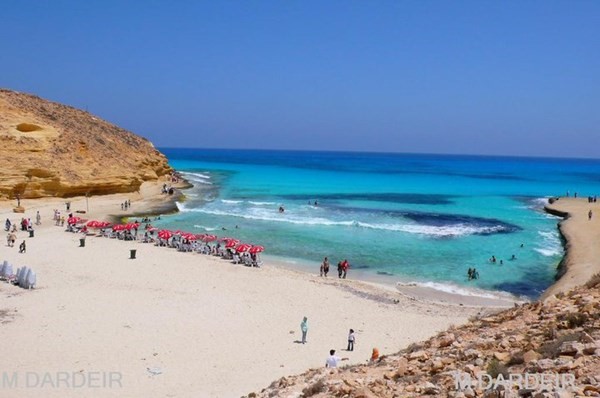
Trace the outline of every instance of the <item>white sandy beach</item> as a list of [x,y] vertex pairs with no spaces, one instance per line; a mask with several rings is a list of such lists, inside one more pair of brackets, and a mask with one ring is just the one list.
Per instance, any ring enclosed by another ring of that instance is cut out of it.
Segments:
[[[148,244],[89,236],[85,247],[79,248],[79,235],[65,232],[51,222],[54,207],[64,212],[64,199],[22,200],[26,216],[35,220],[35,210],[40,210],[43,225],[35,229],[35,238],[19,230],[17,243],[27,240],[27,251],[24,255],[2,243],[0,260],[6,259],[16,267],[27,265],[38,273],[38,288],[29,291],[4,283],[0,284],[1,309],[2,371],[18,375],[18,388],[5,389],[1,396],[22,397],[67,397],[71,396],[118,397],[235,397],[258,390],[278,378],[323,365],[329,349],[333,348],[350,363],[366,362],[374,346],[383,354],[393,352],[453,325],[464,323],[482,308],[451,305],[439,305],[413,300],[391,289],[350,280],[327,279],[266,264],[261,269],[243,267],[218,258],[192,253],[182,253]],[[42,391],[35,379],[29,380],[34,387],[26,388],[26,373],[78,372],[89,377],[89,372],[118,372],[120,383],[113,382],[113,388],[55,388],[47,382]],[[129,197],[132,201],[132,211],[140,211],[142,196],[151,197],[158,185],[145,185],[141,195],[116,195],[88,198],[89,219],[106,219],[107,214],[120,211],[119,203]],[[297,344],[300,334],[299,325],[304,315],[309,318],[308,344]],[[355,352],[344,352],[349,328],[358,331]],[[12,213],[11,203],[4,202],[0,217],[20,221],[21,214]],[[86,209],[86,198],[73,198],[71,210]],[[129,251],[137,248],[137,259],[129,260]],[[157,200],[143,202],[145,207]]]

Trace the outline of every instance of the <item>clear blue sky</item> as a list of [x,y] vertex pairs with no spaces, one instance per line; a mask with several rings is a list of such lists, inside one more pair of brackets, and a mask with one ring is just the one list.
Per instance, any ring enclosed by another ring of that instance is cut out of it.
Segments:
[[142,1],[23,1],[3,1],[0,43],[0,85],[84,109],[146,137],[159,146],[302,149],[600,157],[600,1]]

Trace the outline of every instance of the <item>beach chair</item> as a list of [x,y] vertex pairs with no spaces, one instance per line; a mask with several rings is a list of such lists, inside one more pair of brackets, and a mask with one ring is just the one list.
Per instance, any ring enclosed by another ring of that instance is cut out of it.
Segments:
[[5,260],[0,268],[0,279],[4,281],[11,282],[16,278],[16,276],[13,272],[13,268],[12,265]]
[[29,270],[29,268],[25,266],[24,267],[18,268],[16,274],[16,284],[22,287],[26,284],[26,279],[27,273]]
[[238,255],[237,253],[232,255],[232,261],[234,264],[238,264],[242,262],[242,260],[239,255],[239,253]]
[[25,280],[25,285],[20,287],[22,287],[26,289],[31,289],[35,288],[37,281],[37,277],[35,272],[31,269],[29,269],[26,275]]
[[17,272],[16,281],[17,285],[25,289],[31,289],[35,287],[36,283],[36,275],[34,271],[27,266],[20,268]]

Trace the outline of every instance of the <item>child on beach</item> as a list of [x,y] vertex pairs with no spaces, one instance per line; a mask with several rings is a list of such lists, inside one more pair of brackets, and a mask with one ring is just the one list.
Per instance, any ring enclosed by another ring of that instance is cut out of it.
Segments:
[[353,351],[354,347],[355,339],[354,330],[350,328],[348,338],[348,342],[347,351]]
[[370,360],[372,362],[374,362],[378,360],[379,358],[379,352],[377,348],[373,348],[372,353]]
[[304,317],[302,321],[300,327],[301,325],[302,338],[301,343],[304,344],[306,343],[306,337],[308,328],[307,323],[307,317]]

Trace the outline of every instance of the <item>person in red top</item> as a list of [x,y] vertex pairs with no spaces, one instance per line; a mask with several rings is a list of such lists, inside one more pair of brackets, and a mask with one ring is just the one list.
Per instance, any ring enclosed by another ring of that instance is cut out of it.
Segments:
[[348,259],[344,259],[344,261],[342,263],[342,269],[343,273],[342,278],[345,279],[350,265],[349,264],[347,260]]

